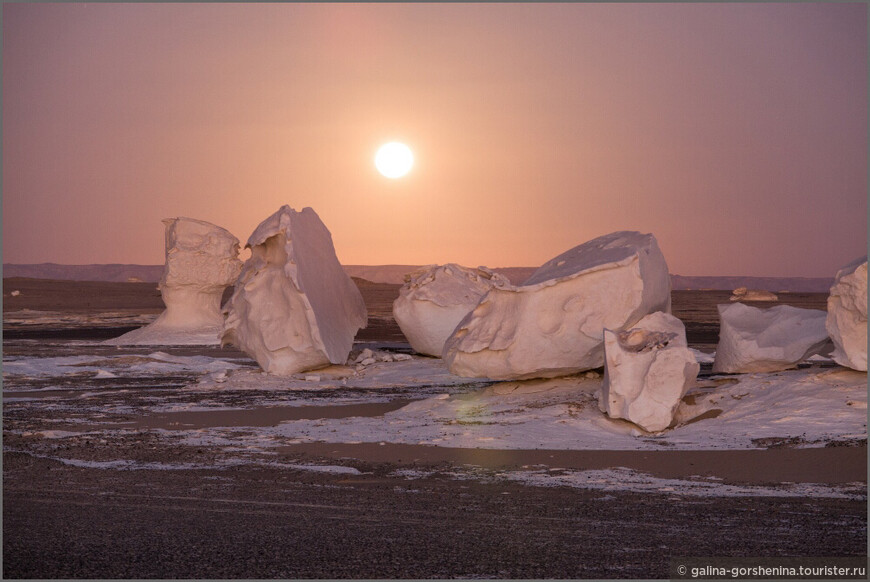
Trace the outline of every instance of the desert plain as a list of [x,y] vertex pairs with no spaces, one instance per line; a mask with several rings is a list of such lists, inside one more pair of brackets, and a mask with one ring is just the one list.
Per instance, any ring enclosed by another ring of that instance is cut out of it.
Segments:
[[[283,378],[267,376],[245,353],[231,348],[195,346],[111,346],[100,343],[152,321],[164,308],[154,283],[121,283],[5,278],[3,290],[3,577],[8,578],[667,578],[673,557],[864,556],[867,546],[866,376],[820,357],[789,371],[764,375],[713,375],[710,361],[718,339],[717,304],[728,302],[730,291],[672,291],[673,313],[685,323],[688,341],[702,365],[696,386],[685,396],[673,427],[655,435],[601,415],[594,396],[602,371],[549,381],[499,382],[455,377],[439,359],[414,354],[392,317],[391,307],[401,285],[355,280],[368,308],[369,324],[356,337],[349,364]],[[778,303],[825,310],[825,293],[780,293]],[[366,348],[380,361],[364,366],[353,363]]]

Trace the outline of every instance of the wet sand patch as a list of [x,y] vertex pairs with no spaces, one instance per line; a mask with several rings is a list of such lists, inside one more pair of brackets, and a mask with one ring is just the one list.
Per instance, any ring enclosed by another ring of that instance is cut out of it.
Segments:
[[328,443],[316,442],[281,446],[275,449],[279,454],[293,456],[301,453],[334,459],[351,458],[372,462],[421,465],[466,464],[492,469],[526,469],[538,466],[556,467],[575,470],[595,470],[623,467],[662,478],[681,479],[692,477],[715,477],[730,483],[760,484],[765,483],[814,483],[837,484],[867,481],[867,451],[866,442],[857,446],[810,448],[777,448],[753,450],[699,450],[661,451],[574,450],[529,449],[505,450],[443,447],[386,443]]
[[112,424],[100,423],[83,423],[66,426],[59,425],[55,428],[72,432],[90,432],[102,430],[124,429],[143,430],[153,429],[174,430],[186,430],[221,427],[261,427],[276,426],[285,421],[331,419],[339,419],[355,417],[377,417],[405,406],[418,399],[397,399],[386,402],[343,405],[267,406],[239,409],[191,410],[150,414]]

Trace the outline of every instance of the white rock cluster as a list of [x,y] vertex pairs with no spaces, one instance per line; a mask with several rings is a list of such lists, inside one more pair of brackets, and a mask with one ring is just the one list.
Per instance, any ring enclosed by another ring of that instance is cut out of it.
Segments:
[[820,310],[804,309],[783,305],[762,309],[737,303],[718,306],[720,321],[720,336],[713,365],[713,372],[728,373],[773,372],[796,367],[797,364],[813,355],[827,353],[832,348],[825,327],[826,313]]
[[330,232],[312,208],[304,208],[300,213],[285,205],[259,225],[247,241],[253,255],[244,265],[235,286],[233,295],[225,309],[225,320],[222,343],[236,345],[256,360],[265,371],[279,375],[290,375],[335,364],[345,364],[356,332],[367,324],[367,312],[360,291],[342,268],[336,256]]
[[681,321],[669,313],[657,312],[646,316],[629,329],[622,331],[604,330],[605,360],[605,372],[598,407],[612,418],[623,418],[650,432],[662,431],[670,426],[681,400],[696,379],[700,366],[687,346],[685,328]]
[[508,279],[484,267],[472,269],[453,263],[443,265],[431,265],[417,270],[405,276],[405,282],[393,304],[394,318],[413,349],[418,353],[440,357],[445,343],[458,324],[479,302],[482,296],[494,287],[511,287]]
[[733,290],[732,295],[728,300],[733,301],[778,301],[778,296],[774,293],[765,290],[749,289],[746,287],[739,287]]
[[411,355],[400,353],[393,353],[365,348],[356,357],[348,361],[348,365],[353,365],[357,371],[361,371],[367,367],[379,362],[395,362],[413,360]]
[[867,284],[868,280],[867,259],[866,256],[842,268],[837,274],[827,302],[827,311],[826,328],[835,346],[832,357],[839,364],[860,371],[867,371]]
[[471,312],[463,318],[445,344],[443,356],[451,372],[460,376],[499,379],[549,378],[601,367],[604,363],[603,330],[629,328],[646,315],[658,311],[670,311],[670,278],[665,260],[653,235],[622,231],[600,237],[580,245],[545,263],[522,286],[491,289]]
[[167,309],[151,324],[105,342],[114,345],[174,345],[187,344],[218,345],[223,323],[220,303],[225,288],[234,282],[243,264],[239,259],[239,240],[223,228],[201,220],[182,217],[162,220],[165,226],[165,268],[158,286]]

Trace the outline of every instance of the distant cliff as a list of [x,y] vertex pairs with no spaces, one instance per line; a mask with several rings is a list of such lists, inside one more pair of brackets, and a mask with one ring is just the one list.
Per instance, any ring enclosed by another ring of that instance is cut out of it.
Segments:
[[[124,282],[131,281],[158,282],[162,274],[164,265],[99,264],[85,265],[64,265],[52,263],[36,264],[3,264],[3,277],[22,277],[64,280]],[[828,293],[834,278],[772,277],[708,276],[693,276],[671,275],[673,290],[731,290],[740,287],[778,292],[811,292]],[[405,274],[415,270],[422,265],[344,265],[346,272],[351,276],[374,282],[402,284]],[[520,284],[535,271],[536,267],[509,267],[492,269],[507,277],[515,284]]]

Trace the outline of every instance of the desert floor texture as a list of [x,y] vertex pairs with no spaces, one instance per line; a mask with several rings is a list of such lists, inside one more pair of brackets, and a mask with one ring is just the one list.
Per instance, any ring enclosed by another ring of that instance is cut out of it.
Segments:
[[[671,559],[682,556],[866,556],[867,540],[866,426],[846,414],[833,420],[832,433],[747,435],[749,446],[723,446],[681,445],[673,440],[641,437],[633,449],[553,441],[552,423],[593,417],[591,397],[545,401],[528,396],[517,409],[484,415],[481,397],[499,389],[496,383],[450,377],[432,357],[362,371],[324,372],[315,378],[263,379],[253,361],[240,351],[215,347],[107,346],[98,343],[150,322],[163,308],[154,283],[103,283],[4,278],[3,495],[3,577],[13,578],[667,578]],[[390,314],[399,286],[357,280],[369,310],[369,327],[359,333],[353,354],[367,348],[383,353],[412,353]],[[715,350],[718,330],[716,304],[728,302],[729,291],[673,291],[673,313],[686,323],[689,346],[707,354]],[[825,377],[829,390],[851,390],[848,402],[866,415],[866,396],[853,395],[855,379],[830,362],[817,361],[792,374]],[[468,405],[463,417],[429,422],[439,398]],[[782,293],[780,303],[824,310],[825,294]],[[520,421],[541,431],[529,447],[505,432]],[[700,369],[706,392],[687,395],[687,407],[720,388],[706,363]],[[689,420],[694,431],[722,421],[712,409]],[[560,421],[544,418],[547,410],[565,411]],[[616,424],[621,444],[634,436]],[[402,415],[408,404],[420,407],[418,416]],[[504,437],[513,447],[493,446]]]

